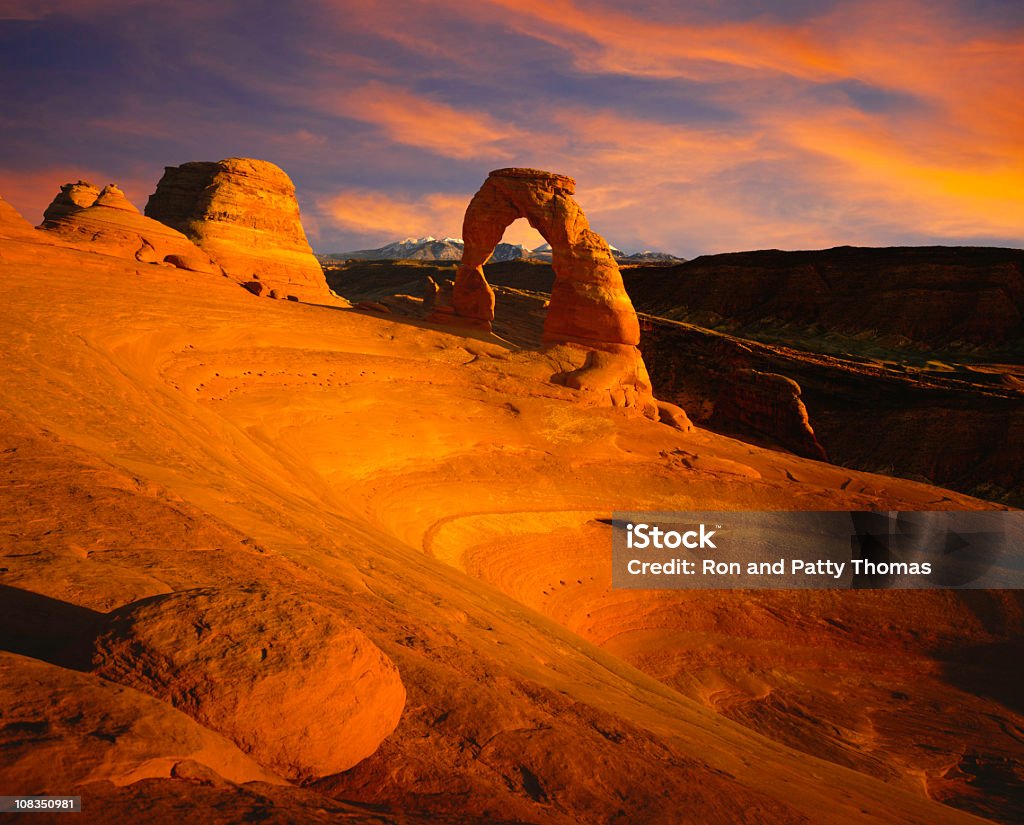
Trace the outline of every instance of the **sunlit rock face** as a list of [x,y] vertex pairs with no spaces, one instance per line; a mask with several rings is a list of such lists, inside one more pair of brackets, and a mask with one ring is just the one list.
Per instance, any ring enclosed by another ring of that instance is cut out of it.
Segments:
[[32,227],[13,206],[0,197],[0,238],[20,238],[30,236],[35,232]]
[[[79,249],[14,241],[0,244],[0,336],[7,361],[0,387],[0,552],[0,709],[0,774],[25,792],[73,793],[112,822],[180,823],[193,809],[203,821],[338,822],[355,799],[358,818],[415,822],[680,823],[792,825],[826,820],[837,825],[961,825],[979,820],[951,805],[1019,822],[1020,714],[1013,711],[1023,612],[1015,592],[646,591],[611,588],[610,510],[745,509],[897,510],[974,509],[989,506],[949,491],[773,452],[702,429],[687,433],[581,403],[582,391],[549,383],[564,349],[582,361],[598,349],[566,344],[536,353],[367,312],[343,312],[254,298],[225,278],[165,269]],[[397,685],[387,666],[358,667],[356,628],[393,662],[409,695],[398,725],[370,757],[311,785],[250,784],[279,765],[300,764],[317,776],[350,740],[327,734],[346,704],[344,674],[369,672],[367,699],[396,714]],[[319,711],[320,720],[296,758],[292,736]]]
[[242,589],[200,589],[142,600],[115,613],[108,629],[97,641],[96,671],[104,677],[160,698],[231,740],[262,765],[289,779],[307,779],[347,770],[371,754],[398,724],[407,695],[395,665],[369,638],[336,615],[307,600],[251,587]]
[[57,220],[70,214],[92,206],[101,194],[99,188],[88,182],[80,180],[75,183],[69,183],[62,185],[58,193],[45,211],[43,217],[43,223],[44,227],[52,226]]
[[509,224],[524,217],[550,244],[555,280],[544,326],[543,345],[560,350],[568,362],[577,361],[553,379],[612,406],[638,407],[653,418],[658,415],[646,369],[637,346],[640,336],[637,316],[627,293],[617,264],[605,239],[591,230],[581,207],[574,201],[575,180],[563,175],[529,168],[506,168],[493,171],[468,205],[463,224],[464,253],[456,275],[450,306],[436,308],[432,318],[490,331],[496,300],[482,270]]
[[44,214],[43,228],[50,240],[88,250],[149,264],[161,264],[194,271],[219,275],[222,271],[206,254],[181,233],[141,214],[117,185],[111,184],[100,191],[90,184],[80,181],[64,185]]
[[4,779],[24,794],[45,794],[52,786],[54,773],[57,769],[69,789],[97,782],[108,782],[115,786],[126,786],[146,779],[170,777],[185,762],[198,763],[223,781],[281,783],[279,779],[258,765],[224,737],[204,727],[168,705],[142,693],[94,675],[57,666],[41,660],[0,650],[0,705],[6,709],[0,735]]
[[634,347],[639,341],[639,327],[636,314],[623,285],[621,275],[606,241],[591,229],[585,215],[573,198],[576,182],[570,177],[533,169],[511,168],[492,171],[467,208],[463,226],[464,252],[457,276],[452,305],[456,316],[488,326],[494,315],[494,297],[481,271],[509,224],[524,217],[551,245],[554,272],[556,277],[544,331],[545,344],[576,342],[592,345],[620,344]]
[[144,214],[185,234],[222,266],[228,276],[242,284],[258,282],[284,296],[291,295],[303,300],[324,301],[332,297],[303,229],[293,183],[285,172],[270,162],[247,158],[230,158],[216,162],[189,162],[176,167],[168,167],[147,204]]

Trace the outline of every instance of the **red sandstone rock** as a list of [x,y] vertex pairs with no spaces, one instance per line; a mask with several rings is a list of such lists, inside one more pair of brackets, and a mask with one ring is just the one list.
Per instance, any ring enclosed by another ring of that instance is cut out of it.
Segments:
[[441,289],[437,282],[431,276],[427,275],[423,287],[422,295],[423,301],[423,305],[425,309],[432,309],[438,301],[438,299]]
[[657,399],[656,404],[658,411],[658,417],[660,422],[667,425],[687,433],[693,429],[693,425],[685,411],[677,405]]
[[117,209],[134,214],[141,214],[137,207],[130,203],[122,190],[116,184],[108,184],[100,193],[93,205]]
[[94,664],[99,675],[164,699],[201,723],[227,736],[262,765],[290,779],[308,779],[346,770],[374,752],[397,725],[405,703],[405,689],[394,665],[364,634],[316,603],[253,588],[226,590],[208,588],[170,594],[140,601],[115,612],[110,629],[97,640]]
[[733,373],[725,384],[716,402],[711,422],[738,422],[749,427],[759,434],[766,435],[796,454],[815,459],[828,460],[825,451],[817,440],[805,406],[801,398],[801,388],[797,382],[783,375],[744,368]]
[[89,206],[82,207],[92,195],[90,184],[65,184],[47,212],[43,227],[51,236],[64,243],[146,263],[165,263],[193,271],[219,274],[220,270],[206,254],[179,232],[143,215],[129,202],[120,188],[112,184],[104,188]]
[[629,347],[617,352],[609,352],[602,350],[587,350],[582,366],[564,374],[564,385],[585,393],[601,395],[606,393],[608,402],[614,407],[642,407],[650,401],[651,391],[650,380],[641,356],[636,348]]
[[326,284],[321,266],[314,256],[303,229],[293,183],[283,170],[269,162],[245,158],[231,158],[217,162],[190,162],[177,167],[167,167],[145,209],[146,215],[185,234],[222,266],[227,275],[242,285],[257,279],[268,287],[310,301],[336,301]]
[[223,737],[207,729],[165,703],[137,691],[90,674],[73,671],[29,657],[0,651],[0,748],[4,786],[20,794],[55,793],[55,777],[59,777],[63,794],[90,782],[108,781],[120,786],[148,778],[171,776],[176,765],[187,760],[207,767],[221,777],[236,782],[280,782]]
[[0,238],[7,238],[14,239],[32,236],[35,232],[32,226],[15,209],[0,196]]
[[[374,638],[399,666],[411,698],[401,724],[371,758],[320,784],[321,806],[337,821],[337,798],[367,802],[375,821],[427,810],[435,821],[779,823],[829,820],[835,823],[966,823],[975,819],[926,798],[942,775],[944,799],[951,783],[1007,814],[1020,752],[1013,702],[1011,664],[1019,649],[1021,612],[1013,593],[878,593],[852,602],[845,593],[680,593],[612,590],[606,553],[609,509],[748,508],[929,509],[945,492],[901,480],[878,478],[772,453],[703,431],[689,435],[570,402],[575,391],[550,385],[545,354],[523,353],[518,364],[499,346],[355,313],[303,309],[302,324],[282,308],[253,306],[237,289],[203,288],[203,278],[181,275],[188,287],[172,294],[154,278],[123,283],[137,265],[64,249],[44,267],[26,243],[0,263],[5,292],[3,326],[9,365],[1,386],[5,408],[80,445],[74,462],[51,434],[40,448],[11,442],[11,424],[0,425],[5,472],[3,566],[24,571],[14,586],[103,610],[170,590],[258,582],[275,591],[284,583],[310,603],[329,605]],[[239,789],[251,806],[241,811],[176,764],[181,780],[153,779],[125,787],[112,822],[205,820],[287,822],[322,821],[316,810],[290,808],[260,787]],[[61,626],[33,628],[37,649],[62,640]],[[953,677],[978,682],[991,700],[949,684]],[[117,807],[110,797],[87,796],[92,811]],[[938,507],[981,507],[951,493]],[[89,583],[101,579],[117,586],[105,594]],[[949,661],[953,651],[985,658]],[[990,772],[959,779],[960,768]]]
[[100,190],[91,183],[80,180],[76,183],[69,183],[62,185],[60,190],[43,214],[43,224],[45,225],[74,212],[90,207],[95,203],[100,194]]
[[585,215],[572,197],[576,185],[572,178],[539,170],[512,168],[493,171],[468,206],[463,225],[464,251],[457,275],[452,305],[457,316],[489,322],[494,318],[494,296],[483,274],[482,265],[487,261],[508,225],[522,216],[551,244],[555,277],[550,309],[544,326],[544,343],[624,344],[634,347],[639,341],[639,328],[636,314],[624,288],[619,270],[606,242],[590,229]]
[[584,363],[564,372],[558,380],[591,396],[604,398],[613,406],[641,407],[649,417],[657,417],[649,380],[638,349],[640,331],[637,316],[624,287],[618,266],[605,240],[590,229],[586,217],[572,197],[576,181],[563,175],[528,168],[509,168],[492,171],[467,208],[463,226],[464,248],[449,306],[437,306],[430,319],[490,330],[494,318],[495,296],[482,270],[508,225],[522,216],[550,243],[555,277],[541,340],[547,348],[570,344],[586,351]]

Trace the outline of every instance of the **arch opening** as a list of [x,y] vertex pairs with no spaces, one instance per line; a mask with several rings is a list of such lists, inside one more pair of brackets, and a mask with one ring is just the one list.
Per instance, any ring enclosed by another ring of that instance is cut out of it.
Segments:
[[625,289],[617,264],[604,238],[592,231],[583,212],[573,198],[576,182],[570,177],[536,169],[510,168],[492,171],[467,208],[463,225],[464,248],[446,318],[437,313],[435,318],[490,331],[495,309],[494,293],[483,274],[483,266],[512,223],[523,218],[550,245],[555,278],[543,336],[545,347],[570,342],[600,349],[635,348],[639,341],[639,322]]

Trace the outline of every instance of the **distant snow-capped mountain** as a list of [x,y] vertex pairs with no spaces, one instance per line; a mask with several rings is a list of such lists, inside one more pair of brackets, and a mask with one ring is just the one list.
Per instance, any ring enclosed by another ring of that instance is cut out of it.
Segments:
[[446,237],[441,239],[430,236],[421,238],[408,238],[390,243],[380,248],[359,250],[342,253],[331,257],[365,259],[400,259],[423,260],[458,260],[462,257],[463,239]]
[[[456,261],[461,259],[465,242],[460,238],[447,237],[440,239],[430,236],[422,238],[409,238],[387,244],[381,248],[359,250],[335,254],[327,257],[339,259],[392,259],[440,261]],[[520,244],[498,243],[491,260],[497,262],[531,258],[531,251]]]
[[[464,244],[463,239],[448,237],[438,239],[432,236],[420,238],[408,238],[390,243],[379,248],[359,250],[329,255],[333,259],[455,261],[461,260]],[[531,250],[521,244],[498,243],[491,258],[492,262],[527,260],[550,262],[552,258],[551,246],[546,243]],[[649,250],[628,254],[609,243],[609,247],[616,260],[625,263],[669,264],[685,260],[668,254]]]
[[616,254],[615,256],[618,261],[624,263],[674,264],[685,262],[684,258],[677,257],[670,254],[657,251],[645,250],[644,251],[630,254]]

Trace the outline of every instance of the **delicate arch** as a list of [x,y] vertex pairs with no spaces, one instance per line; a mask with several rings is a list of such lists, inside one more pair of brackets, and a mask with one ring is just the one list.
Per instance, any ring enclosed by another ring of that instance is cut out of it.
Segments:
[[515,219],[525,218],[551,246],[555,279],[544,329],[544,345],[572,342],[593,346],[635,346],[640,342],[637,315],[626,293],[618,266],[604,238],[591,230],[586,217],[574,199],[575,181],[570,177],[534,169],[509,168],[492,171],[467,208],[463,225],[464,253],[457,272],[452,297],[452,312],[461,322],[488,329],[494,317],[494,293],[487,282],[482,269],[507,228]]

